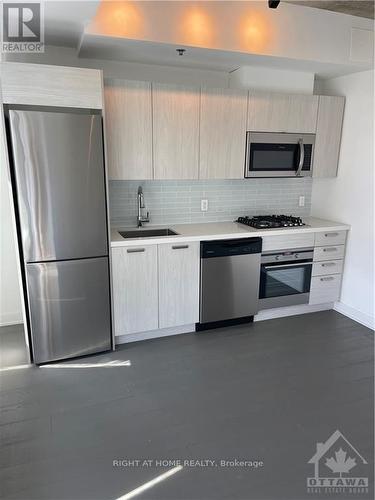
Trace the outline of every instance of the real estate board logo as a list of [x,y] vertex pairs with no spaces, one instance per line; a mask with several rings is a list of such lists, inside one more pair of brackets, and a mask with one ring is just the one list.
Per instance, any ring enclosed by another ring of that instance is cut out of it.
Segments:
[[317,443],[316,448],[316,452],[307,463],[314,465],[314,477],[307,477],[307,492],[315,494],[319,493],[338,494],[348,493],[353,494],[359,494],[368,493],[368,477],[365,475],[367,471],[367,462],[354,446],[350,443],[340,431],[336,430],[327,440],[325,443]]
[[11,53],[39,53],[44,52],[44,8],[43,3],[37,2],[20,3],[12,2],[2,2],[2,52]]

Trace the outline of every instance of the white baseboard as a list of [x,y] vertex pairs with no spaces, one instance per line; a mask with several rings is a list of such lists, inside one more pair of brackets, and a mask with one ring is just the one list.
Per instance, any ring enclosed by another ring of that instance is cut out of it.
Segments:
[[334,310],[367,327],[373,330],[375,329],[375,318],[347,305],[342,302],[335,302],[334,306]]
[[142,332],[132,334],[116,335],[115,340],[116,345],[126,343],[168,336],[188,333],[195,332],[195,324],[189,324],[176,327],[173,327]]
[[12,313],[2,313],[0,316],[0,326],[8,326],[18,324],[22,324],[23,320],[22,316],[20,312],[16,312]]
[[259,312],[258,314],[254,316],[254,321],[260,321],[277,318],[297,315],[333,309],[333,303],[326,303],[322,304],[303,304],[299,305],[276,308],[264,310]]

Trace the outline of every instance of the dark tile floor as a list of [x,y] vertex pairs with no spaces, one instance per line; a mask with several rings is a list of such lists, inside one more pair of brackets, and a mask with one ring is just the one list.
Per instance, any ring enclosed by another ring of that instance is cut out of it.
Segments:
[[[306,492],[306,478],[313,476],[313,465],[307,463],[316,450],[316,442],[325,442],[336,429],[340,430],[368,462],[361,472],[370,478],[370,490],[347,498],[373,498],[372,474],[373,450],[373,334],[367,329],[332,310],[307,315],[278,319],[196,334],[189,334],[125,345],[112,352],[49,368],[25,367],[5,369],[26,363],[21,327],[8,327],[0,330],[1,364],[0,381],[1,439],[0,462],[0,497],[6,499],[45,500],[110,500],[120,498],[142,485],[172,469],[178,472],[136,496],[140,499],[167,500],[193,500],[225,499],[232,500],[346,498],[346,493]],[[263,467],[222,467],[220,461],[233,459],[263,461]],[[151,466],[113,466],[113,460],[152,460]],[[130,361],[122,366],[79,367],[78,363],[104,363],[115,360]],[[216,460],[215,466],[206,466],[197,460]],[[155,460],[171,460],[166,466],[159,465]],[[182,469],[174,469],[178,461],[182,461]]]

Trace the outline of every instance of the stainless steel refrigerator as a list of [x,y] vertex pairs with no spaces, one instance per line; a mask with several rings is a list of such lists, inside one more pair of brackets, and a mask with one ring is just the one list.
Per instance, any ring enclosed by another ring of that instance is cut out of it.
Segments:
[[102,118],[100,112],[86,110],[34,109],[21,107],[6,110],[9,135],[12,179],[28,327],[33,359],[36,364],[85,355],[110,349],[112,345],[106,192],[102,130]]

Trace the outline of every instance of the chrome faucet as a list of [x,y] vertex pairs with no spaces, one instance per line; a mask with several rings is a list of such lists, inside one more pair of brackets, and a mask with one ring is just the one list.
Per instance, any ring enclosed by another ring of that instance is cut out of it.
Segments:
[[147,222],[149,222],[149,213],[147,210],[147,214],[146,216],[142,215],[142,209],[144,209],[145,208],[143,191],[141,186],[139,186],[138,189],[138,208],[137,221],[137,225],[138,227],[142,227],[142,223]]

